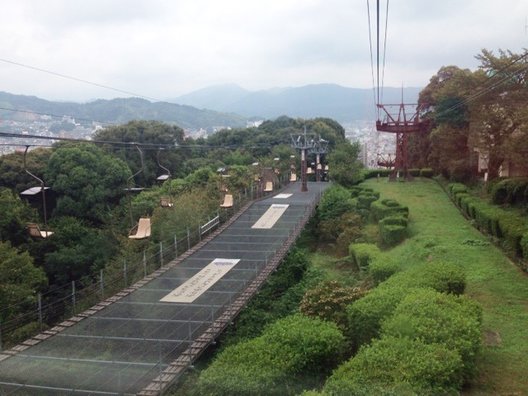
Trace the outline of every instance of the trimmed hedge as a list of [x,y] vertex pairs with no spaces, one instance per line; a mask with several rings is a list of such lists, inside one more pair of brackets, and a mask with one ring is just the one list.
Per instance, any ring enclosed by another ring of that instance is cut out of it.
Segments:
[[[528,258],[528,250],[523,247],[522,238],[528,231],[528,222],[524,219],[516,214],[487,203],[476,197],[468,193],[467,187],[459,183],[452,183],[447,186],[449,194],[455,203],[466,216],[474,220],[479,229],[501,240],[502,247],[520,257]],[[504,191],[511,187],[511,178],[497,184],[494,199],[499,200],[508,195]],[[508,181],[509,179],[510,183],[502,183]],[[500,184],[503,187],[497,188]]]
[[394,310],[401,300],[415,288],[430,288],[442,293],[462,294],[465,288],[465,274],[456,264],[440,263],[430,263],[401,272],[396,273],[365,296],[352,304],[347,308],[348,318],[348,337],[353,340],[355,345],[359,346],[368,342],[379,335],[381,323],[392,314]]
[[424,264],[419,267],[415,267],[405,271],[397,273],[381,285],[383,287],[392,287],[394,286],[430,288],[439,292],[448,293],[459,295],[463,294],[465,289],[466,284],[465,273],[458,265],[451,263],[435,262]]
[[383,323],[382,332],[384,336],[400,337],[423,341],[428,344],[441,344],[451,350],[457,351],[460,355],[464,364],[463,376],[467,381],[475,372],[475,360],[481,344],[482,309],[478,304],[463,296],[457,296],[440,293],[430,289],[418,289],[407,295],[396,308],[392,317]]
[[458,353],[442,345],[425,343],[418,340],[392,337],[385,337],[361,349],[356,356],[336,369],[325,385],[322,393],[337,396],[362,395],[425,395],[456,394],[462,383],[461,378],[462,362]]
[[354,262],[359,269],[365,269],[369,267],[370,263],[378,257],[380,253],[380,249],[376,245],[368,243],[354,243],[349,245],[349,254],[352,258]]
[[400,270],[399,265],[393,262],[377,259],[372,261],[369,265],[369,271],[376,285],[377,285],[386,280],[394,274]]
[[407,235],[407,227],[403,225],[394,224],[390,224],[384,223],[380,220],[379,225],[381,244],[386,247],[391,247],[397,245],[405,239]]
[[[220,353],[208,368],[202,371],[196,385],[196,394],[233,395],[273,395],[296,394],[302,390],[302,379],[310,379],[328,372],[340,360],[345,344],[344,337],[335,324],[297,314],[278,321],[268,327],[262,336],[230,346]],[[303,378],[298,373],[303,373]]]
[[381,328],[381,322],[390,316],[396,307],[409,291],[408,286],[381,287],[385,284],[383,283],[365,296],[347,307],[348,325],[347,336],[353,342],[356,347],[369,343],[372,339],[378,336]]
[[357,206],[361,209],[369,209],[372,203],[378,200],[379,198],[379,192],[376,196],[374,193],[368,192],[363,192],[359,194],[357,198],[358,202]]
[[408,217],[409,211],[408,207],[401,205],[396,201],[389,199],[373,202],[370,207],[372,217],[374,221],[378,221],[386,217],[391,216],[399,215],[400,216]]
[[420,176],[422,177],[431,178],[434,176],[434,172],[432,168],[422,168],[420,171]]

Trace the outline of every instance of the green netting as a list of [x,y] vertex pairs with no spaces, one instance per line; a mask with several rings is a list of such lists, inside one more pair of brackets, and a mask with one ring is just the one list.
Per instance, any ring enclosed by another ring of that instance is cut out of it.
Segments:
[[[168,270],[132,293],[58,334],[44,341],[0,362],[0,395],[123,394],[135,394],[145,387],[188,347],[190,343],[202,334],[248,286],[298,226],[308,207],[319,198],[320,191],[328,185],[312,183],[308,193],[301,193],[299,184],[291,186],[285,191],[294,194],[288,199],[277,199],[269,198],[255,203],[230,226],[220,234],[177,266]],[[159,300],[181,285],[216,258],[241,259],[227,274],[191,303],[166,303]],[[286,211],[271,229],[252,229],[251,227],[273,203],[290,204]]]

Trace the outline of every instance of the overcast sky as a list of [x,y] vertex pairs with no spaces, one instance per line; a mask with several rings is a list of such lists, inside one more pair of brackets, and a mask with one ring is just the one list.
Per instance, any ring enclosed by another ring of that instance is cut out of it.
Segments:
[[[3,0],[0,16],[0,59],[20,63],[158,99],[172,98],[210,85],[234,83],[251,90],[321,83],[335,83],[350,87],[372,88],[366,0],[69,0]],[[385,86],[424,86],[441,66],[452,64],[473,69],[478,67],[474,57],[482,49],[509,49],[518,53],[528,46],[526,19],[528,12],[528,0],[392,0],[389,6],[388,35]],[[96,98],[124,97],[128,95],[54,76],[0,61],[0,91],[40,96],[47,99],[84,101]],[[373,19],[375,0],[370,0]],[[387,0],[381,0],[383,10]]]

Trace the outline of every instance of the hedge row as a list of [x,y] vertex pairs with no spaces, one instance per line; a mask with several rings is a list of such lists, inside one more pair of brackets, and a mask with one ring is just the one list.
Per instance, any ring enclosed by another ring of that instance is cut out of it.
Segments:
[[458,183],[453,183],[448,185],[448,192],[455,203],[467,217],[474,219],[476,224],[479,229],[499,239],[504,248],[518,256],[528,259],[528,223],[521,217],[514,213],[485,202],[477,197],[469,194],[467,187]]
[[370,265],[373,261],[377,259],[380,254],[380,249],[376,245],[368,243],[352,243],[349,247],[349,254],[353,262],[358,268],[363,270],[368,269]]
[[357,347],[367,343],[373,338],[378,336],[383,321],[392,314],[395,308],[411,289],[427,287],[440,292],[451,293],[457,295],[462,294],[465,288],[465,276],[462,270],[456,265],[447,263],[429,263],[419,267],[397,273],[374,289],[364,297],[351,304],[347,309],[349,322],[348,335]]
[[323,392],[333,395],[408,394],[416,395],[457,394],[462,385],[475,374],[475,359],[480,347],[482,316],[481,308],[474,302],[463,296],[449,295],[425,288],[419,288],[410,291],[397,306],[392,316],[384,322],[380,339],[376,340],[370,345],[362,347],[356,356],[338,368],[328,380]]
[[393,216],[399,216],[408,217],[409,211],[408,207],[400,205],[397,201],[390,199],[384,199],[373,202],[370,206],[371,215],[374,221],[379,221],[386,217]]
[[377,394],[392,395],[403,394],[416,395],[455,394],[467,379],[474,374],[475,358],[480,346],[482,315],[480,307],[469,299],[459,295],[465,288],[465,277],[459,267],[453,264],[434,263],[395,274],[364,297],[349,306],[349,335],[359,349],[355,357],[339,367],[327,381],[322,394],[341,395],[364,395]]
[[[382,177],[386,177],[390,175],[393,171],[392,169],[363,169],[360,179],[361,181],[372,178]],[[418,176],[430,178],[433,177],[434,173],[433,169],[429,168],[423,168],[421,169],[409,169],[408,171],[411,176],[418,177]]]
[[341,358],[345,345],[344,336],[334,323],[297,314],[280,320],[269,326],[261,336],[253,339],[236,344],[227,348],[218,355],[209,367],[202,372],[196,384],[196,394],[205,395],[272,395],[297,394],[303,387],[303,380],[309,380],[329,372]]

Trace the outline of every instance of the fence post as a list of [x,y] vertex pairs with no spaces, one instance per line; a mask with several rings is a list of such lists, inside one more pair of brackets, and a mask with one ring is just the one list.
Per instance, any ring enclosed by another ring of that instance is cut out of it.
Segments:
[[190,241],[190,231],[188,227],[187,230],[187,250],[190,250],[191,246]]
[[101,294],[101,298],[105,299],[104,298],[104,284],[103,269],[101,269],[100,272],[100,282]]
[[160,262],[160,269],[163,265],[163,246],[161,241],[160,240],[159,246]]
[[147,266],[146,253],[144,249],[143,251],[143,260],[144,274],[145,278],[147,275]]
[[201,241],[201,235],[202,237],[201,231],[201,227],[202,226],[198,225],[198,231],[199,241]]
[[2,329],[1,318],[0,320],[0,352],[3,351],[2,338]]
[[124,259],[124,263],[123,268],[124,275],[125,287],[128,287],[128,283],[127,270],[127,263],[126,259]]
[[178,256],[178,248],[177,237],[175,234],[174,238],[174,242],[175,258],[179,257]]
[[42,305],[42,297],[41,293],[38,293],[38,318],[40,326],[41,331],[42,330],[43,324]]
[[73,281],[71,282],[72,288],[72,299],[73,315],[75,315],[76,309],[76,299],[75,292],[76,294],[75,285],[75,281]]

